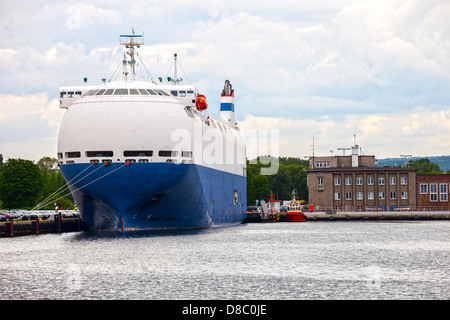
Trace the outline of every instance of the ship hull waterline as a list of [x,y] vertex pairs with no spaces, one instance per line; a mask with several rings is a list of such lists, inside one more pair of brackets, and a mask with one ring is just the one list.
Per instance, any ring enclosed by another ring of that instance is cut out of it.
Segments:
[[94,164],[86,163],[61,165],[60,168],[66,181],[70,184],[70,188],[82,216],[84,222],[90,230],[117,231],[210,228],[238,224],[246,220],[246,178],[237,175],[195,164],[155,163],[113,163],[106,165],[99,163]]

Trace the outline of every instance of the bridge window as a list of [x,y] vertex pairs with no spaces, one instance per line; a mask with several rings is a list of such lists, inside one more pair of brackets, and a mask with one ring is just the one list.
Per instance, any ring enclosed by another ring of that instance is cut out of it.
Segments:
[[141,95],[149,95],[149,93],[144,89],[138,89],[138,90]]
[[130,94],[133,95],[139,95],[139,93],[137,89],[128,89],[130,90]]
[[168,94],[162,90],[154,90],[158,95],[169,96],[169,94]]
[[107,89],[104,94],[105,95],[112,95],[114,91],[114,89]]
[[102,89],[100,90],[95,94],[98,95],[103,95],[105,93],[106,89]]
[[114,95],[128,95],[128,89],[116,89],[114,93]]

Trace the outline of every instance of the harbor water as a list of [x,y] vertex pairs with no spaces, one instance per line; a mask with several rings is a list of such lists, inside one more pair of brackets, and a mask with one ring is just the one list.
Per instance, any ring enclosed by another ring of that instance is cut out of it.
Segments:
[[168,299],[173,300],[186,299],[207,300],[217,299],[282,300],[393,299],[450,300],[450,221],[338,221],[336,222],[276,223],[243,224],[233,227],[198,230],[122,233],[70,232],[69,233],[33,235],[0,239],[0,290],[3,299],[143,299],[148,300]]

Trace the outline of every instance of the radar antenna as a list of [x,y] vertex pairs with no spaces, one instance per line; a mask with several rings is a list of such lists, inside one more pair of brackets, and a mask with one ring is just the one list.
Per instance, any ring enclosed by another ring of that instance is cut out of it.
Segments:
[[[143,34],[141,35],[136,35],[133,28],[132,30],[132,34],[124,35],[120,35],[119,42],[120,40],[120,45],[124,45],[127,50],[124,54],[122,73],[124,81],[128,80],[128,75],[131,74],[131,80],[135,80],[136,72],[136,57],[137,53],[135,51],[135,47],[140,48],[140,46],[144,44],[144,38]],[[127,55],[129,56],[130,60],[127,60]],[[128,65],[130,68],[130,73],[128,70]]]

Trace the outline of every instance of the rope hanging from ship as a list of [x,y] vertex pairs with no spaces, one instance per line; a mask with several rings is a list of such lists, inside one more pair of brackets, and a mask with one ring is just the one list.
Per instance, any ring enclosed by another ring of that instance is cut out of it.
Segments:
[[[66,188],[70,190],[71,187],[83,180],[98,170],[109,165],[105,163],[81,178],[71,184],[71,182],[82,174],[87,170],[92,167],[94,167],[95,163],[91,163],[91,165],[87,167],[81,172],[65,184],[65,185],[54,192],[49,196],[34,207],[31,211],[35,210],[40,207],[44,207],[67,196],[71,194],[71,191],[61,196],[60,192],[64,191]],[[113,170],[108,172],[96,179],[78,188],[73,190],[73,192],[80,190],[98,181],[120,169],[127,165],[126,163]],[[30,213],[27,213],[18,218],[19,219]]]

